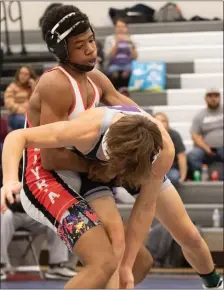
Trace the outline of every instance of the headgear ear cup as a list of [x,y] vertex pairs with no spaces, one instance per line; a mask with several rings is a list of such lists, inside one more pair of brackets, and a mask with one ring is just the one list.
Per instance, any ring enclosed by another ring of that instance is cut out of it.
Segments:
[[47,45],[50,52],[55,53],[56,43],[57,43],[57,39],[55,39],[55,35],[53,34],[49,31],[48,31],[45,37],[45,41]]
[[55,53],[54,51],[54,53],[57,57],[59,60],[63,61],[67,61],[69,58],[67,48],[66,40],[65,39],[61,40],[58,44],[57,42],[54,48]]
[[94,33],[93,29],[88,20],[81,20],[72,25],[72,26],[65,31],[61,33],[60,34],[57,30],[64,21],[70,17],[78,13],[74,12],[70,13],[61,19],[46,35],[45,40],[48,46],[49,51],[52,52],[61,63],[66,63],[72,68],[87,72],[93,70],[94,66],[83,65],[75,63],[71,63],[69,59],[69,56],[67,44],[66,40],[68,35],[78,26],[82,23],[85,23],[89,29],[93,32],[94,37]]
[[67,45],[65,39],[65,37],[61,39],[61,35],[57,32],[58,27],[68,18],[77,14],[76,12],[72,12],[65,16],[57,23],[54,26],[51,30],[47,32],[45,39],[46,42],[49,50],[51,52],[60,60],[67,60],[69,56],[68,57]]
[[61,34],[60,34],[55,30],[54,29],[54,34],[56,34],[57,39],[55,47],[55,53],[60,60],[64,61],[68,61],[69,59],[68,49],[67,47],[66,38],[72,31],[74,29],[80,24],[85,22],[87,21],[79,21],[76,23],[71,27],[67,30]]
[[51,31],[48,31],[48,32],[45,39],[46,42],[48,47],[48,50],[54,54],[57,58],[57,59],[62,60],[66,60],[68,57],[67,47],[65,39],[62,40],[58,42],[58,36],[57,32],[54,32],[52,35]]

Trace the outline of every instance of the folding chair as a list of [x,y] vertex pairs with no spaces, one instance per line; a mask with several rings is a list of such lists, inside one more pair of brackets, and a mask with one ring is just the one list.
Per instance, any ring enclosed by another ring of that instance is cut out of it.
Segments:
[[25,259],[29,251],[30,250],[31,250],[34,260],[36,264],[39,268],[39,273],[40,277],[42,280],[45,279],[44,273],[43,272],[39,264],[39,260],[35,247],[33,243],[35,239],[36,236],[34,235],[30,232],[21,228],[16,231],[13,237],[13,240],[26,240],[28,243],[26,248],[23,254],[20,259]]

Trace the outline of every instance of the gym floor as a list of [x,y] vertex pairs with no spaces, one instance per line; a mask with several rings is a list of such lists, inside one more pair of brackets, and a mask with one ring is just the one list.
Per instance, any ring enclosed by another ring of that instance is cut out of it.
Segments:
[[[191,269],[187,270],[175,269],[166,270],[165,269],[157,271],[154,270],[143,282],[136,287],[136,289],[203,289],[200,279],[195,275]],[[9,276],[7,281],[1,281],[1,289],[62,289],[66,281],[60,280],[41,280],[38,274],[30,274],[18,273]],[[219,269],[219,273],[223,273],[223,269]]]
[[[148,277],[140,284],[135,288],[138,289],[203,289],[199,279],[197,277],[193,278],[183,277]],[[13,282],[9,281],[5,282],[1,282],[1,289],[63,289],[64,281],[51,281],[45,280],[47,281],[21,281]]]

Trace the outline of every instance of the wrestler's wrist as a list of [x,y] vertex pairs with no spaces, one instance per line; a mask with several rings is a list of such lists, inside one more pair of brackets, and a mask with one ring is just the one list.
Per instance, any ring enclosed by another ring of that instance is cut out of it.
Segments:
[[124,269],[132,269],[133,268],[133,264],[135,264],[130,262],[124,261],[123,261],[120,266],[120,270],[121,268]]
[[11,179],[6,178],[2,180],[2,184],[3,186],[11,184],[14,184],[19,182],[18,178],[13,178],[15,179],[9,178]]

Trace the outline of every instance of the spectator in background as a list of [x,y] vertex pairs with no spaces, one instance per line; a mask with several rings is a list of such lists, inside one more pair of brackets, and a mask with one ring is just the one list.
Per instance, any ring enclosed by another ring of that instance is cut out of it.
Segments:
[[173,164],[170,170],[167,175],[168,177],[173,183],[182,182],[186,179],[187,171],[187,159],[185,151],[185,147],[183,143],[183,141],[179,133],[169,127],[169,121],[167,115],[161,112],[159,112],[154,116],[157,120],[161,121],[165,128],[168,132],[174,144],[175,150],[175,156]]
[[216,161],[222,162],[224,161],[223,134],[223,109],[221,105],[221,100],[219,91],[215,89],[210,89],[206,94],[205,99],[207,106],[207,108],[198,113],[193,120],[191,130],[192,138],[194,142],[195,147],[188,155],[188,160],[190,169],[192,173],[196,170],[202,171],[202,164],[211,164]]
[[48,243],[49,257],[49,266],[47,271],[45,274],[46,278],[51,279],[69,279],[73,277],[76,273],[73,269],[68,266],[69,254],[67,247],[65,245],[55,233],[53,230],[29,217],[24,211],[20,201],[16,201],[18,202],[12,205],[10,210],[9,208],[6,213],[1,215],[1,262],[0,266],[1,274],[1,280],[7,280],[7,274],[6,276],[8,265],[9,267],[8,247],[11,241],[16,230],[20,228],[29,231],[37,236],[41,234],[46,234]]
[[137,59],[137,53],[136,48],[134,44],[128,31],[128,27],[124,20],[118,18],[115,23],[115,34],[107,37],[105,41],[104,52],[109,61],[108,69],[107,70],[108,74],[116,89],[119,89],[123,87],[128,87],[128,83],[132,69],[132,61]]
[[15,80],[8,86],[4,93],[4,98],[5,108],[9,110],[8,123],[12,130],[19,129],[24,127],[25,115],[26,111],[28,107],[28,102],[32,92],[35,86],[37,78],[35,73],[30,66],[21,66],[17,71],[15,76]]

